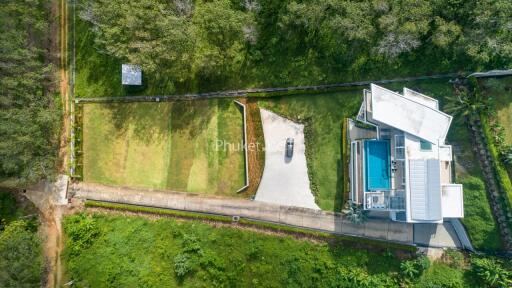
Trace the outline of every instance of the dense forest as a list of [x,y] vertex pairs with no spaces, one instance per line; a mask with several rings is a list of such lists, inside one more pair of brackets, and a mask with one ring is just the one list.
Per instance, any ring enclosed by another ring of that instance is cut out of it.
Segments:
[[128,2],[116,0],[82,0],[79,10],[79,17],[90,24],[94,33],[95,48],[102,53],[124,61],[140,64],[155,84],[165,82],[179,90],[208,90],[247,87],[322,83],[446,72],[507,67],[512,59],[512,2],[507,0],[367,0],[363,1],[333,0],[216,0],[208,1],[196,0],[145,0]]
[[18,183],[26,183],[35,181],[52,175],[55,167],[58,128],[60,124],[59,110],[58,105],[59,101],[55,94],[51,92],[54,81],[54,67],[50,64],[51,60],[49,53],[50,37],[58,37],[50,34],[49,28],[50,14],[49,0],[7,0],[2,2],[0,10],[0,182],[8,180]]

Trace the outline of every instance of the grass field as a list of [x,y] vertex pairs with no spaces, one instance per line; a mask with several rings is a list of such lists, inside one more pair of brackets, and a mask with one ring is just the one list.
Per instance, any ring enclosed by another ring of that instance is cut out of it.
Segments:
[[505,139],[507,144],[512,145],[512,77],[505,77],[507,78],[493,79],[488,79],[484,81],[484,85],[485,89],[484,93],[493,99],[493,107],[497,114],[498,121],[505,129]]
[[234,102],[229,100],[202,100],[156,103],[85,104],[83,108],[83,161],[84,181],[106,184],[178,190],[183,191],[235,196],[235,191],[244,185],[244,155],[241,149],[225,149],[217,146],[217,139],[227,142],[241,145],[243,134],[243,121],[241,112]]
[[343,198],[343,174],[341,162],[341,136],[342,122],[344,118],[355,116],[362,100],[362,90],[351,90],[349,91],[312,95],[303,95],[274,97],[258,101],[261,106],[280,114],[295,119],[310,119],[310,127],[306,127],[306,149],[310,178],[313,188],[318,206],[324,210],[340,211],[345,202]]
[[215,227],[195,221],[178,221],[170,219],[150,220],[138,217],[126,216],[108,216],[95,213],[93,216],[75,215],[68,217],[64,222],[64,228],[68,237],[65,254],[69,279],[73,279],[79,287],[282,287],[337,287],[349,280],[348,275],[352,276],[352,281],[367,281],[376,285],[383,283],[390,283],[398,271],[400,261],[394,257],[392,253],[372,252],[345,247],[341,243],[315,242],[295,239],[290,236],[273,236],[244,230],[225,227]]

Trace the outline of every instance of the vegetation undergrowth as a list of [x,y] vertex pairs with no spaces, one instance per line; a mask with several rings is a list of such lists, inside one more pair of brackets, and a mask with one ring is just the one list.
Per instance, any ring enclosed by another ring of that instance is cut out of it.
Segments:
[[393,249],[402,251],[406,253],[413,253],[417,250],[415,246],[397,243],[340,235],[303,228],[290,226],[243,218],[233,223],[232,217],[220,215],[202,213],[143,206],[127,204],[88,200],[84,203],[86,207],[107,209],[112,210],[125,211],[137,213],[145,213],[193,220],[219,222],[258,228],[259,229],[273,231],[286,234],[302,236],[312,237],[328,241],[332,240],[344,242],[348,245],[364,247],[372,247],[379,250]]
[[97,287],[112,286],[147,286],[170,287],[180,286],[191,287],[223,287],[227,286],[246,287],[260,286],[265,287],[459,287],[507,287],[511,277],[509,265],[497,258],[467,257],[459,252],[448,251],[441,260],[431,262],[425,257],[401,259],[390,250],[381,251],[354,249],[343,242],[316,242],[299,240],[289,236],[266,235],[249,230],[237,229],[225,226],[214,226],[195,221],[182,222],[164,218],[151,220],[140,217],[93,213],[81,213],[68,216],[64,219],[64,229],[67,236],[64,258],[67,265],[68,278],[76,285]]
[[0,287],[10,288],[27,287],[38,287],[43,284],[43,260],[41,243],[42,241],[37,233],[38,225],[37,217],[30,216],[33,209],[23,208],[11,193],[0,191]]

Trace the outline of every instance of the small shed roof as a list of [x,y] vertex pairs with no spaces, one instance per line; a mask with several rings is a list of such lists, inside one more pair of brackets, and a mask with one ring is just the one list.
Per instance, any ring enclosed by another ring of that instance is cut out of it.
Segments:
[[140,66],[131,64],[122,64],[122,85],[142,85],[142,71]]
[[[444,140],[448,132],[451,123],[452,117],[432,107],[416,101],[415,98],[409,97],[405,97],[399,94],[374,84],[371,84],[371,93],[372,119],[406,132],[435,144],[440,140]],[[410,96],[413,93],[407,92]],[[420,97],[416,95],[413,97]]]

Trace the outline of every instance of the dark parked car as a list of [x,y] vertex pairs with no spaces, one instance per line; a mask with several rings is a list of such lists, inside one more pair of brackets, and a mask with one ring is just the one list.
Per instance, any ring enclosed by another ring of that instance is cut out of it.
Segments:
[[293,138],[287,138],[286,143],[286,157],[291,158],[293,156],[294,140]]

